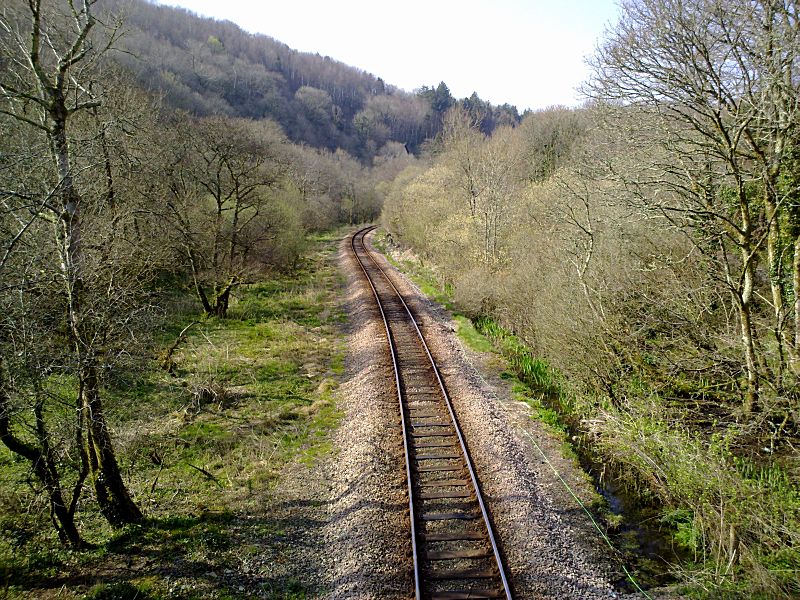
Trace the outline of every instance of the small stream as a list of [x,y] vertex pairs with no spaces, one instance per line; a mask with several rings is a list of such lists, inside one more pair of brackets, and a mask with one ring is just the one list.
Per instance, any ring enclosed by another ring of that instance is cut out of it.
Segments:
[[[686,558],[684,551],[673,542],[669,525],[663,524],[658,507],[645,504],[634,494],[629,493],[618,474],[594,457],[590,447],[575,447],[582,467],[592,478],[596,489],[607,501],[610,512],[619,518],[619,523],[607,529],[607,534],[613,545],[621,554],[622,562],[634,577],[639,586],[645,590],[674,583],[677,579],[670,573],[670,564],[675,564]],[[622,578],[614,583],[620,592],[634,592],[638,590],[624,573]]]
[[496,349],[498,339],[508,341],[498,349],[509,361],[509,371],[538,394],[543,404],[558,415],[561,423],[565,426],[569,439],[578,440],[573,446],[582,467],[592,478],[596,491],[604,497],[612,517],[607,514],[594,515],[605,527],[607,535],[626,569],[635,578],[635,583],[623,572],[621,578],[614,583],[620,592],[637,592],[636,584],[644,590],[677,582],[671,567],[692,557],[674,542],[671,525],[663,522],[660,507],[646,502],[626,486],[618,468],[607,464],[592,446],[575,415],[565,414],[554,385],[541,375],[550,368],[543,363],[509,331],[504,329],[489,319],[484,319],[480,324],[473,322],[481,333],[494,340]]

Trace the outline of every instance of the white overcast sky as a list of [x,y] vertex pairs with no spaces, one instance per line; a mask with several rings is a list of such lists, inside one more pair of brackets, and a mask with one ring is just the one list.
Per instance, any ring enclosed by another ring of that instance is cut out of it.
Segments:
[[575,105],[580,101],[575,89],[589,74],[583,58],[592,53],[606,26],[614,23],[618,15],[617,0],[406,0],[392,4],[375,0],[281,0],[277,1],[229,0],[157,0],[163,4],[181,6],[201,15],[233,21],[247,31],[266,34],[298,50],[320,53],[383,78],[386,82],[409,91],[425,85],[434,86],[444,80],[456,98],[468,97],[474,90],[483,99],[496,104],[511,103],[521,110],[543,108],[554,104]]

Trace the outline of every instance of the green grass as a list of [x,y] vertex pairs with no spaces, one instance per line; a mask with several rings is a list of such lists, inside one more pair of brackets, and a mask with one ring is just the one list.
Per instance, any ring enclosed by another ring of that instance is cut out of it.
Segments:
[[467,347],[478,352],[493,352],[495,348],[491,341],[477,330],[471,320],[464,316],[456,313],[453,318],[457,325],[456,333]]
[[[567,428],[563,421],[562,416],[555,410],[549,407],[544,404],[542,394],[519,379],[514,375],[515,381],[512,386],[512,390],[516,400],[526,403],[532,410],[531,417],[545,424],[553,431],[558,432],[562,437],[567,435]],[[574,452],[570,446],[569,451],[569,455],[574,457]]]
[[491,339],[494,345],[508,360],[511,368],[521,380],[533,388],[544,394],[551,394],[557,392],[557,386],[554,373],[546,361],[534,356],[532,351],[510,331],[502,327],[489,317],[479,317],[474,319],[475,330]]
[[86,600],[155,600],[161,597],[160,595],[152,595],[151,590],[151,586],[144,582],[140,584],[124,581],[126,582],[106,583],[101,583],[93,586],[83,597]]
[[[328,234],[309,239],[310,253],[299,271],[271,276],[262,282],[237,289],[227,319],[205,318],[191,300],[175,297],[179,307],[156,334],[157,357],[189,322],[198,321],[175,353],[173,375],[161,370],[155,359],[147,371],[115,379],[105,393],[108,414],[126,481],[148,518],[144,524],[112,532],[87,499],[78,515],[84,536],[99,546],[93,551],[71,552],[60,547],[49,524],[45,505],[29,484],[29,467],[0,448],[0,576],[10,584],[6,592],[0,584],[0,598],[35,598],[65,585],[65,574],[74,575],[79,583],[68,583],[61,598],[247,598],[268,589],[271,598],[303,598],[318,582],[300,580],[288,570],[281,524],[270,516],[270,502],[289,465],[313,468],[332,453],[331,434],[342,417],[336,405],[336,390],[344,370],[344,314],[340,304],[342,281],[335,263],[338,235]],[[241,574],[248,553],[274,555],[279,562],[255,576]]]

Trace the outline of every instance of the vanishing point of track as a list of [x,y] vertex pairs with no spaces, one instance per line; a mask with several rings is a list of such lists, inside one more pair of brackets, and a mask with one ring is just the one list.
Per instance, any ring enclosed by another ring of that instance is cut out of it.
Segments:
[[383,320],[391,356],[402,424],[408,491],[416,600],[460,600],[487,598],[512,599],[508,579],[475,471],[441,374],[430,352],[420,327],[404,299],[387,274],[374,259],[363,238],[375,228],[370,226],[355,233],[351,240],[352,249],[372,290]]

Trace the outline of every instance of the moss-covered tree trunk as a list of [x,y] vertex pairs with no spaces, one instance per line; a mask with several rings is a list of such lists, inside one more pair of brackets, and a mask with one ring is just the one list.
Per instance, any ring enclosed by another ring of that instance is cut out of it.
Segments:
[[794,315],[794,345],[791,358],[792,362],[792,369],[796,377],[800,377],[800,235],[796,235],[794,242],[793,275]]

